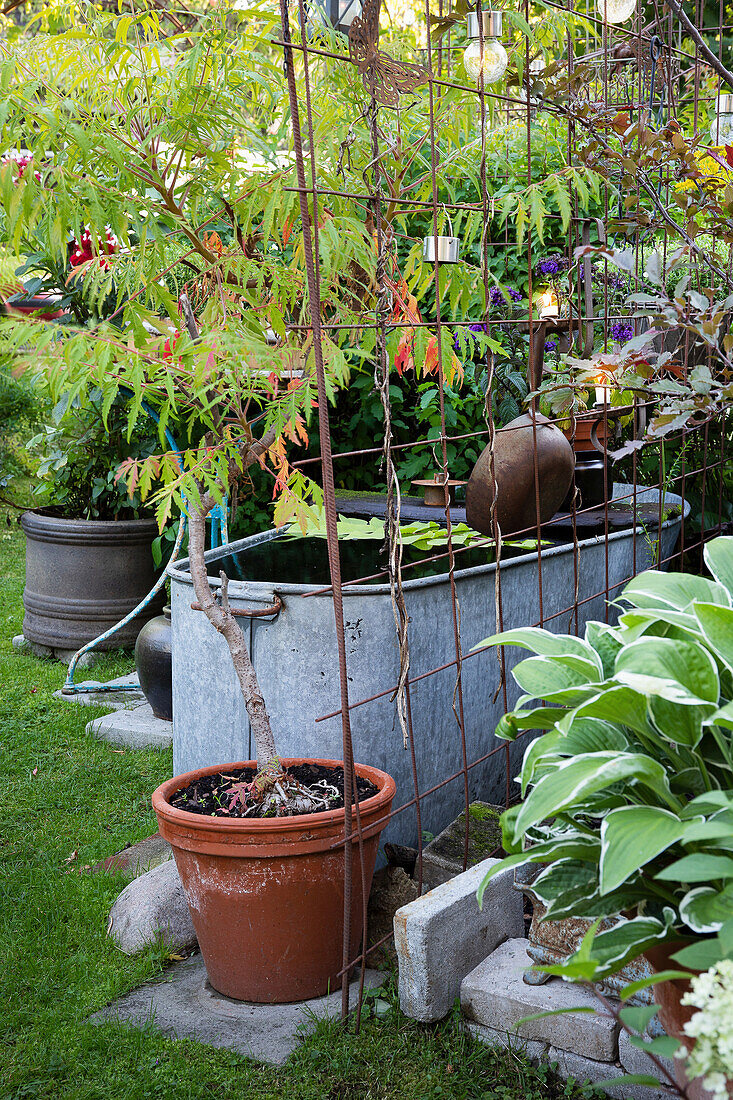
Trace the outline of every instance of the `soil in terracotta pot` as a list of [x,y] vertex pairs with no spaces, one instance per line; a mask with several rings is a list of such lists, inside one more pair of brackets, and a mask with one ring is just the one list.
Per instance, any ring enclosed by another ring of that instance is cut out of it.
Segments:
[[[245,813],[240,798],[231,805],[234,784],[250,783],[256,774],[254,768],[234,768],[223,772],[204,776],[177,792],[169,801],[172,806],[189,812],[207,816],[254,819],[258,817],[269,816],[256,812]],[[328,809],[335,810],[344,807],[344,767],[330,767],[308,763],[303,763],[289,767],[288,774],[304,786],[309,787],[324,781],[338,791],[338,795],[329,800]],[[376,786],[364,778],[357,776],[356,785],[360,802],[379,794]]]

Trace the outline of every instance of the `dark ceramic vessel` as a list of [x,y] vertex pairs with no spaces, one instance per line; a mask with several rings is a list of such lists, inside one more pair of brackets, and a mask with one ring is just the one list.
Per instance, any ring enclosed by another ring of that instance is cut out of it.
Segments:
[[141,688],[156,717],[172,722],[173,715],[172,700],[172,675],[171,642],[172,632],[170,606],[163,608],[163,614],[149,621],[143,628],[138,636],[135,648],[135,661]]
[[[477,460],[466,488],[466,513],[468,525],[486,535],[493,536],[492,507],[496,495],[495,517],[503,536],[535,529],[538,522],[543,523],[552,519],[566,495],[571,484],[575,464],[573,450],[561,431],[539,412],[533,417],[529,414],[523,414],[495,433],[492,463],[492,448],[487,446]],[[539,500],[539,518],[536,510]]]
[[[54,648],[76,650],[117,624],[144,599],[154,585],[156,577],[151,548],[158,529],[155,521],[146,519],[109,521],[67,519],[29,510],[20,519],[26,538],[26,581],[23,596],[25,611],[22,631],[27,640]],[[100,645],[100,650],[132,646],[145,620],[160,613],[164,599],[161,594],[142,613]]]

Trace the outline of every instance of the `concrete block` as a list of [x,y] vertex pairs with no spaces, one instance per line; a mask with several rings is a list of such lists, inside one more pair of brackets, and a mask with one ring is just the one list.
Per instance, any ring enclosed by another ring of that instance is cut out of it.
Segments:
[[423,1022],[438,1020],[448,1013],[460,991],[461,981],[476,965],[508,937],[521,935],[523,931],[522,896],[513,889],[512,870],[498,874],[491,882],[484,896],[483,909],[479,909],[476,895],[479,886],[488,870],[499,861],[490,858],[430,891],[396,912],[394,922],[395,944],[398,959],[400,1004],[406,1015]]
[[533,1065],[546,1060],[547,1053],[550,1048],[546,1042],[525,1039],[514,1032],[501,1031],[481,1025],[471,1021],[465,1021],[465,1028],[474,1038],[491,1046],[498,1046],[521,1052]]
[[[462,873],[465,844],[465,810],[424,848],[422,861],[423,885],[430,889]],[[469,844],[467,869],[496,854],[501,847],[501,834],[500,817],[504,807],[478,801],[469,805]]]
[[608,1086],[604,1082],[622,1077],[625,1071],[620,1065],[599,1061],[571,1052],[551,1047],[547,1055],[547,1061],[551,1063],[556,1062],[559,1075],[565,1078],[573,1078],[581,1084],[590,1081],[606,1091],[608,1095],[619,1100],[678,1100],[678,1095],[674,1090],[661,1087],[649,1087],[620,1081]]
[[137,954],[150,944],[162,940],[173,948],[188,949],[198,942],[176,865],[173,860],[167,860],[136,878],[120,893],[111,909],[107,931],[121,951],[129,955]]
[[[621,1029],[619,1036],[619,1060],[625,1071],[630,1074],[649,1074],[658,1075],[658,1071],[646,1053],[631,1044],[629,1035]],[[660,1060],[667,1070],[673,1073],[674,1069],[674,1063],[672,1059],[661,1058]]]
[[[216,992],[208,982],[203,961],[198,953],[190,958],[167,969],[161,978],[127,994],[91,1017],[89,1022],[99,1024],[110,1020],[141,1028],[152,1027],[174,1038],[191,1038],[214,1047],[232,1049],[258,1061],[281,1065],[317,1026],[320,1018],[339,1016],[341,1011],[341,990],[320,998],[293,1004],[256,1004],[231,1000]],[[373,988],[381,984],[381,974],[368,969],[365,973],[365,988]],[[355,1004],[358,996],[358,978],[350,986],[351,1005]]]
[[[500,1031],[467,1021],[466,1028],[476,1039],[492,1046],[501,1046],[520,1051],[535,1065],[541,1062],[556,1064],[558,1075],[565,1079],[572,1077],[581,1084],[590,1081],[620,1100],[677,1100],[677,1094],[672,1090],[661,1087],[653,1088],[620,1082],[606,1087],[605,1082],[622,1076],[627,1071],[619,1063],[599,1061],[555,1048],[542,1041],[524,1039],[510,1032]],[[639,1072],[650,1072],[646,1069]]]
[[461,1002],[465,1015],[471,1020],[500,1031],[515,1032],[517,1023],[523,1017],[544,1011],[579,1007],[592,1008],[593,1012],[564,1013],[523,1024],[518,1033],[524,1038],[547,1042],[556,1047],[601,1061],[615,1061],[618,1053],[618,1026],[615,1021],[598,1014],[599,1002],[591,992],[554,978],[542,986],[527,985],[523,980],[524,971],[533,964],[526,950],[526,939],[507,940],[465,977],[461,987]]
[[88,723],[85,731],[101,740],[131,748],[170,748],[173,738],[172,723],[155,717],[149,704],[145,702],[125,709],[118,710]]

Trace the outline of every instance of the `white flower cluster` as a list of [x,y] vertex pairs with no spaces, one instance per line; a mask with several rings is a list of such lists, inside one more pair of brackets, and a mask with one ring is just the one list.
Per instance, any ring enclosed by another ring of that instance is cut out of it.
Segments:
[[727,1086],[729,1080],[733,1082],[733,960],[729,959],[717,964],[691,981],[691,991],[683,996],[681,1004],[697,1007],[698,1011],[684,1027],[685,1034],[697,1041],[688,1057],[686,1070],[689,1080],[703,1076],[703,1084],[717,1100],[727,1100],[728,1095]]

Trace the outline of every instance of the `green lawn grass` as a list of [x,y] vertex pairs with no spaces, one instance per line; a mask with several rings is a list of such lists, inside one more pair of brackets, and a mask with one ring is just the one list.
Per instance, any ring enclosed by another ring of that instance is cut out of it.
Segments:
[[[520,1051],[493,1051],[467,1037],[454,1019],[429,1029],[401,1016],[391,992],[386,995],[390,1010],[376,1015],[368,1005],[361,1033],[324,1023],[283,1068],[262,1067],[236,1054],[117,1025],[91,1026],[84,1022],[89,1014],[172,964],[161,947],[131,959],[116,950],[104,934],[109,909],[127,879],[118,874],[86,874],[79,870],[156,831],[149,794],[171,771],[170,752],[118,750],[85,734],[85,723],[105,711],[63,702],[52,697],[64,680],[64,666],[13,651],[10,638],[22,630],[23,538],[19,527],[0,513],[0,679],[0,1097],[138,1100],[150,1098],[291,1098],[436,1100],[441,1097],[528,1100],[592,1097],[602,1094],[558,1081],[551,1069],[532,1069]],[[93,675],[107,678],[131,669],[129,655],[108,656]]]

